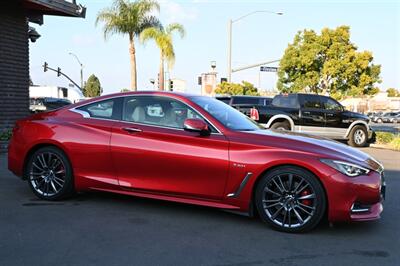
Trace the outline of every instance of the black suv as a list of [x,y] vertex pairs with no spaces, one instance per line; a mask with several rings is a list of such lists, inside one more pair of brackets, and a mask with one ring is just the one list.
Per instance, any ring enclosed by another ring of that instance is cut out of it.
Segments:
[[370,119],[365,115],[358,113],[348,111],[337,101],[330,97],[312,94],[282,94],[274,97],[270,105],[262,106],[253,106],[252,110],[243,112],[267,128],[276,129],[288,130],[322,136],[334,139],[346,139],[351,146],[362,147],[374,141],[375,136],[369,125]]

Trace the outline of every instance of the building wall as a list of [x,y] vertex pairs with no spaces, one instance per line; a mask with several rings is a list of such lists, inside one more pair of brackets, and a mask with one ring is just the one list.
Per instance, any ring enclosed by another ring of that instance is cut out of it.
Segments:
[[0,1],[0,132],[4,130],[12,127],[16,120],[24,117],[29,114],[29,54],[28,31],[28,24],[23,9],[19,6],[18,1]]

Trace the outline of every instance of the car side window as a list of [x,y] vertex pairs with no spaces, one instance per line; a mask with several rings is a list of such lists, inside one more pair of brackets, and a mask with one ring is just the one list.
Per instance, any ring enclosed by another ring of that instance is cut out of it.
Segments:
[[109,119],[113,119],[114,107],[115,100],[114,99],[110,99],[108,100],[100,101],[77,108],[79,110],[87,112],[90,116],[90,117],[97,118]]
[[[181,102],[168,97],[150,96],[132,96],[130,97],[125,97],[123,107],[123,112],[122,119],[125,121],[172,128],[183,129],[184,121],[189,118],[193,118],[204,119],[194,110],[192,108]],[[211,132],[215,132],[213,128]]]
[[277,95],[272,101],[272,105],[277,107],[294,108],[298,108],[299,106],[297,98],[297,95],[293,94],[289,94],[287,95]]
[[328,97],[324,97],[322,98],[323,106],[326,110],[335,111],[342,111],[342,106],[336,101]]
[[322,109],[323,107],[319,96],[317,95],[303,95],[303,102],[302,106],[303,108],[316,109]]

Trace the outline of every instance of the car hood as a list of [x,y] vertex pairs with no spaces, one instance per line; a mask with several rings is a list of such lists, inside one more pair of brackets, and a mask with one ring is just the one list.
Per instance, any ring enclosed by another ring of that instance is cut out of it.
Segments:
[[383,170],[382,165],[376,160],[364,152],[346,145],[342,143],[329,139],[317,136],[302,133],[298,133],[287,131],[263,130],[259,130],[255,131],[247,131],[242,133],[253,134],[256,139],[268,146],[270,146],[271,141],[264,142],[263,139],[267,140],[267,135],[269,140],[272,137],[278,140],[273,141],[274,145],[290,150],[296,150],[308,153],[312,153],[321,158],[329,158],[346,161],[358,164],[380,172]]
[[360,119],[367,120],[370,118],[368,116],[360,113],[349,111],[345,110],[343,114],[349,117]]

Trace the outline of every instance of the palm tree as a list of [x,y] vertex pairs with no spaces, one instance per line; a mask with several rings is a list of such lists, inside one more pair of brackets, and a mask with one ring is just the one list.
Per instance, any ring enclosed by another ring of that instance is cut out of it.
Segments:
[[129,49],[131,68],[131,90],[137,90],[137,76],[136,65],[135,42],[135,37],[138,37],[143,30],[150,27],[161,27],[161,24],[157,18],[149,14],[154,10],[159,10],[159,5],[156,1],[148,0],[139,0],[132,2],[128,0],[114,0],[112,7],[104,9],[97,14],[96,25],[100,22],[104,22],[104,29],[103,27],[105,41],[111,34],[127,34],[129,37]]
[[171,23],[166,28],[160,27],[154,27],[146,28],[140,35],[140,42],[144,43],[151,39],[155,41],[156,44],[160,50],[160,55],[159,78],[159,90],[164,90],[164,62],[167,61],[168,63],[168,68],[171,69],[174,63],[175,59],[175,53],[174,51],[172,35],[174,31],[178,32],[181,38],[183,38],[185,34],[184,28],[181,24],[175,23]]

